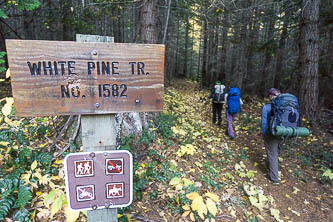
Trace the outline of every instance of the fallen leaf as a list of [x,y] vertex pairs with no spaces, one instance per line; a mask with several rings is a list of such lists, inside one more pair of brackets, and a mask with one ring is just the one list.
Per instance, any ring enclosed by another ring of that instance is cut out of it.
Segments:
[[184,211],[184,214],[183,212],[182,217],[185,217],[189,215],[190,213],[190,211]]
[[296,194],[298,194],[296,193],[300,191],[297,187],[293,187],[293,193]]
[[218,203],[219,201],[219,197],[215,194],[210,192],[206,192],[208,193],[205,193],[205,197],[206,196],[210,198],[216,202]]
[[44,218],[48,218],[48,217],[50,214],[50,210],[46,209],[39,209],[39,213],[37,213],[37,217],[40,219]]
[[208,198],[206,201],[206,205],[207,207],[209,212],[215,217],[217,213],[217,209],[216,204],[212,199]]
[[65,198],[64,193],[61,193],[55,200],[52,205],[51,208],[51,213],[50,217],[52,218],[62,207],[63,202],[64,198]]
[[177,185],[181,182],[181,178],[177,177],[175,177],[171,179],[169,183],[169,185]]
[[32,170],[36,169],[38,162],[35,160],[31,165],[31,170]]
[[5,141],[1,141],[0,144],[2,146],[7,146],[11,143]]
[[188,199],[193,200],[198,198],[199,197],[201,196],[196,192],[191,192],[193,193],[188,193],[186,196]]
[[273,217],[278,221],[280,221],[280,211],[276,209],[272,209],[274,208],[270,209],[270,212]]
[[80,211],[76,211],[72,210],[67,207],[65,209],[66,222],[75,222],[78,218],[80,214]]
[[203,221],[204,219],[204,215],[208,214],[207,213],[207,208],[203,201],[203,198],[200,196],[198,197],[192,201],[191,207],[193,211],[197,211],[198,213],[198,214]]
[[12,105],[11,105],[7,103],[2,107],[2,111],[3,115],[7,117],[11,112],[12,108]]
[[10,69],[9,67],[6,72],[6,78],[9,78],[11,76]]
[[195,221],[195,218],[193,213],[191,211],[190,216],[191,221]]

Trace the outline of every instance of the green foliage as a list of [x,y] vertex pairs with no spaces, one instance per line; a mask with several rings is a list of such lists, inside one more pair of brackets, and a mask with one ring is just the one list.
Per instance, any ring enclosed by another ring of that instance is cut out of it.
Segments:
[[170,139],[174,137],[173,132],[171,129],[172,126],[174,126],[176,121],[177,121],[177,117],[170,114],[167,114],[161,113],[158,117],[154,123],[157,128],[158,132],[161,134],[164,139]]
[[[29,213],[27,210],[23,210],[26,205],[30,203],[32,196],[30,189],[28,186],[23,185],[23,181],[19,181],[18,178],[10,179],[10,177],[7,178],[0,181],[0,190],[2,191],[1,195],[0,206],[0,220],[4,219],[5,216],[8,215],[11,209],[19,208],[20,209],[16,212],[14,217],[19,221],[29,221]],[[25,212],[24,214],[22,213]]]
[[[0,18],[5,19],[9,18],[8,17],[5,12],[1,9],[0,10]],[[0,53],[0,57],[4,56],[2,55],[1,54],[2,53],[4,52],[0,52]]]
[[144,128],[141,135],[140,136],[137,141],[137,145],[138,144],[140,143],[145,145],[148,146],[149,146],[150,143],[154,141],[155,138],[153,133],[148,129],[150,128]]
[[322,183],[328,182],[332,182],[333,180],[333,174],[331,170],[325,167],[322,167],[321,170],[323,172],[320,176],[320,179]]
[[40,5],[41,4],[39,0],[19,0],[17,1],[11,1],[11,3],[7,5],[7,7],[11,5],[13,5],[20,11],[25,11],[23,10],[31,11],[38,8]]
[[[55,173],[53,167],[51,167],[52,155],[41,150],[35,150],[30,147],[30,142],[31,132],[28,131],[30,125],[39,128],[38,125],[42,125],[45,126],[43,122],[39,122],[36,124],[33,119],[24,119],[21,124],[15,125],[7,125],[8,129],[2,130],[0,133],[0,142],[4,145],[0,145],[0,154],[5,158],[1,159],[3,163],[0,167],[0,175],[3,179],[0,180],[0,188],[1,192],[0,197],[0,220],[6,217],[8,217],[16,221],[30,221],[30,212],[25,208],[30,205],[30,203],[32,198],[31,187],[29,181],[21,180],[21,176],[27,172],[31,171],[31,166],[34,161],[37,161],[43,175],[50,173]],[[30,178],[30,183],[31,182],[36,182],[34,178]]]
[[[4,218],[9,212],[9,211],[13,206],[15,201],[15,197],[11,196],[7,197],[2,197],[0,200],[0,220],[4,220]],[[1,180],[0,182],[0,188],[1,186]]]
[[222,187],[222,184],[221,184],[215,181],[218,179],[219,174],[217,170],[212,166],[211,165],[210,161],[208,161],[203,165],[205,169],[205,175],[201,175],[200,178],[207,186],[215,187],[213,188],[218,189]]
[[[6,54],[5,52],[1,52],[0,50],[0,64],[2,64],[6,61],[3,59],[2,59]],[[8,18],[6,14],[0,9],[0,18]],[[0,66],[0,72],[2,72],[6,70],[5,68]]]
[[17,208],[24,208],[30,201],[32,197],[32,195],[30,191],[30,188],[27,186],[20,185],[19,189],[18,190],[18,197],[15,203],[14,207]]
[[154,200],[157,199],[158,195],[158,191],[156,190],[154,190],[150,195],[150,199]]
[[30,219],[30,214],[28,210],[24,208],[23,208],[21,209],[20,209],[16,212],[14,216],[15,220],[15,221],[24,222],[28,222],[32,221]]

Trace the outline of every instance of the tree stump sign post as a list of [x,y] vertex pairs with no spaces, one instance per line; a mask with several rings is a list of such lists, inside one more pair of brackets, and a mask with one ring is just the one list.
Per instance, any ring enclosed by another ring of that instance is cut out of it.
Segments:
[[152,44],[113,43],[113,37],[85,35],[76,35],[77,42],[65,41],[14,40],[6,40],[7,53],[11,75],[12,90],[16,115],[24,117],[33,116],[68,115],[81,114],[83,153],[70,154],[65,158],[66,179],[66,190],[69,206],[75,210],[88,209],[88,221],[117,221],[117,206],[128,206],[132,200],[132,155],[126,151],[108,151],[116,149],[116,136],[115,113],[124,112],[137,112],[162,111],[163,107],[164,77],[164,59],[165,49],[164,45]]

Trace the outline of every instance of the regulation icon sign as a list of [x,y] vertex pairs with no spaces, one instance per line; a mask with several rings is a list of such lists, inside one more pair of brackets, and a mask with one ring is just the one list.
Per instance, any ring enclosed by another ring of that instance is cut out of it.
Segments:
[[77,161],[74,161],[75,169],[75,177],[81,177],[92,176],[94,175],[93,160],[81,160]]
[[100,151],[92,152],[72,153],[67,155],[64,161],[65,181],[68,207],[73,210],[93,210],[107,208],[116,208],[129,206],[132,202],[133,198],[133,160],[132,155],[130,152],[123,150],[113,150],[111,151]]
[[95,192],[94,185],[88,185],[84,186],[78,186],[76,187],[76,191],[77,201],[83,201],[94,200],[95,198]]
[[107,176],[109,174],[123,174],[123,159],[121,158],[117,159],[106,159],[106,172]]
[[124,193],[124,184],[122,183],[109,183],[105,186],[107,186],[106,191],[107,189],[107,198],[116,198],[123,197]]

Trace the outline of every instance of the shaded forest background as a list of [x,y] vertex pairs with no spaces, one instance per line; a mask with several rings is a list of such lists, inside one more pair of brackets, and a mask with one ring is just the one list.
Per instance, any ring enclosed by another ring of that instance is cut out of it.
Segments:
[[[210,87],[217,80],[221,80],[228,87],[235,85],[239,87],[243,94],[265,96],[269,88],[274,87],[279,88],[284,92],[291,92],[301,97],[301,102],[307,103],[308,107],[315,106],[306,113],[313,113],[319,106],[333,109],[333,98],[331,92],[333,88],[333,0],[239,0],[235,1],[227,0],[208,0],[204,1],[194,0],[153,0],[135,1],[113,0],[44,0],[9,1],[0,0],[1,11],[7,15],[0,18],[0,51],[6,51],[5,44],[5,39],[21,39],[71,41],[75,41],[75,34],[89,34],[113,36],[118,43],[146,43],[148,29],[152,37],[149,43],[159,43],[166,44],[165,73],[166,86],[171,80],[179,77],[199,81],[203,87]],[[303,60],[307,45],[314,46],[315,57],[311,60]],[[303,28],[308,25],[312,31],[312,39],[306,39]],[[148,27],[143,28],[142,20],[149,9],[149,18]],[[312,72],[305,74],[304,64],[313,67]],[[310,102],[303,101],[310,95],[314,95]],[[314,84],[309,88],[309,81]],[[8,89],[9,84],[3,83]],[[307,87],[310,92],[304,92]],[[308,85],[304,83],[306,77]],[[9,67],[6,61],[5,66]]]

